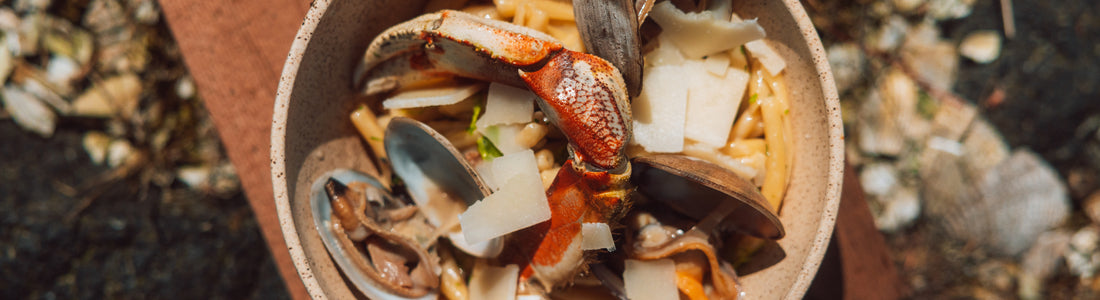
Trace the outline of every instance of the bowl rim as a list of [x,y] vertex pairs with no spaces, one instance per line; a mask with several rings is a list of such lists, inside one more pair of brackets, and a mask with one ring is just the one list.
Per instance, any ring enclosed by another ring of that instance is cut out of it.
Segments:
[[301,64],[300,54],[305,53],[313,33],[332,0],[314,0],[311,5],[293,41],[282,70],[279,83],[277,88],[273,114],[270,155],[273,189],[277,213],[282,233],[296,271],[311,298],[327,299],[323,289],[311,270],[292,217],[288,182],[286,178],[286,126],[290,103],[290,97],[293,91],[297,73]]
[[[825,198],[826,202],[811,248],[791,288],[783,298],[788,299],[801,299],[815,276],[832,236],[839,207],[844,168],[844,134],[841,120],[839,98],[825,50],[811,20],[798,0],[782,0],[794,19],[802,36],[805,40],[822,90],[826,115],[828,139],[828,159]],[[296,270],[311,297],[323,299],[327,297],[310,267],[293,221],[287,182],[285,158],[286,126],[290,98],[301,62],[299,55],[305,52],[320,21],[333,0],[315,0],[311,5],[293,41],[283,68],[277,89],[272,122],[270,155],[272,182],[277,213],[284,238]]]
[[825,196],[826,201],[825,208],[821,213],[821,221],[815,235],[813,246],[807,255],[803,266],[790,290],[784,298],[789,299],[801,299],[809,287],[819,268],[833,233],[839,208],[845,163],[844,134],[841,116],[839,97],[827,55],[812,21],[798,0],[783,0],[784,4],[788,9],[797,24],[802,36],[806,40],[809,52],[822,90],[827,123],[829,157]]

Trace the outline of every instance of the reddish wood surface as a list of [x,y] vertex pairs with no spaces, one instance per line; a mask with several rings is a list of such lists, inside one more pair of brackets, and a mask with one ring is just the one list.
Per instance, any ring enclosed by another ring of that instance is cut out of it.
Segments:
[[307,299],[308,295],[294,268],[283,238],[275,208],[269,167],[270,127],[276,90],[281,70],[297,30],[308,9],[310,0],[199,1],[193,0],[160,0],[161,6],[199,91],[224,143],[229,158],[235,166],[246,194],[276,263],[290,293],[294,299]]
[[835,231],[836,244],[839,251],[844,284],[844,299],[874,300],[879,299],[899,299],[907,293],[907,287],[899,277],[888,247],[883,236],[876,228],[856,172],[850,165],[846,165],[841,201]]
[[[274,205],[269,167],[270,127],[276,88],[284,61],[297,30],[308,9],[310,0],[258,0],[224,1],[160,0],[163,11],[184,56],[184,60],[194,79],[224,143],[230,159],[236,167],[245,191],[276,263],[290,293],[294,299],[308,299],[307,294],[292,264],[280,228]],[[876,229],[854,171],[849,168],[846,175],[835,235],[842,270],[845,299],[895,299],[904,295],[905,287],[897,275],[884,239]]]

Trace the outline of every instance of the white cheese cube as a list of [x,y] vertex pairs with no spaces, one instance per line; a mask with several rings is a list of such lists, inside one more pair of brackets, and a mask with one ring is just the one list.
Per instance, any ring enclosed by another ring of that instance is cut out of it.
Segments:
[[534,109],[534,102],[537,96],[528,90],[498,83],[490,83],[484,112],[481,117],[476,123],[477,128],[485,128],[493,125],[526,123],[531,121]]
[[530,149],[523,146],[518,143],[516,137],[522,129],[524,125],[522,124],[513,124],[505,125],[495,125],[477,129],[477,131],[490,140],[496,148],[506,155],[526,150]]
[[582,223],[582,238],[581,249],[585,250],[606,249],[610,251],[615,251],[616,247],[615,246],[613,237],[610,228],[607,223]]
[[687,90],[690,85],[690,78],[680,65],[667,65],[649,68],[644,75],[642,93],[632,104],[634,142],[642,146],[646,151],[656,153],[673,153],[682,151],[686,108],[687,104]]
[[708,145],[717,148],[725,145],[734,122],[743,96],[747,88],[750,75],[744,70],[727,67],[726,75],[722,77],[700,70],[706,67],[706,63],[695,60],[685,62],[685,71],[689,73],[693,79],[689,88],[686,112],[684,133],[685,137]]
[[[492,167],[495,180],[502,183],[499,190],[470,206],[459,217],[463,233],[468,244],[478,244],[548,220],[551,214],[548,202],[532,152],[528,150],[519,153],[506,155],[495,159]],[[519,158],[514,156],[531,156]]]
[[663,259],[647,261],[628,259],[625,263],[623,278],[627,298],[635,300],[649,300],[680,299],[676,285],[675,263],[670,259]]

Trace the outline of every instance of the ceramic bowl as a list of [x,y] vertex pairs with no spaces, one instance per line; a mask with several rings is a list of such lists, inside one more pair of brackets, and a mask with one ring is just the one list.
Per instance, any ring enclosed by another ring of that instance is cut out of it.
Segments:
[[[271,167],[276,205],[286,243],[301,279],[312,297],[344,299],[361,296],[335,266],[315,229],[309,204],[310,186],[319,174],[342,168],[374,173],[367,149],[347,119],[356,104],[356,91],[351,88],[353,70],[371,39],[383,29],[417,15],[423,1],[392,0],[368,1],[315,0],[294,41],[281,75],[273,117],[271,144]],[[742,277],[742,285],[753,299],[799,299],[810,285],[826,250],[837,215],[843,168],[843,135],[838,97],[825,54],[814,28],[798,0],[737,0],[735,10],[744,18],[757,18],[768,34],[768,41],[787,61],[786,75],[791,89],[790,117],[795,155],[790,183],[780,218],[785,225],[787,236],[778,242],[787,256],[775,265]]]

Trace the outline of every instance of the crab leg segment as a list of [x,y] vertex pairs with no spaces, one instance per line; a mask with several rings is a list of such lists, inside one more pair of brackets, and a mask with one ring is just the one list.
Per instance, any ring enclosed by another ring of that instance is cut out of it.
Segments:
[[582,166],[575,165],[572,160],[566,160],[553,183],[546,193],[551,210],[551,219],[508,236],[505,261],[523,266],[520,276],[521,279],[535,278],[546,290],[551,290],[556,286],[566,283],[583,269],[585,254],[580,248],[582,223],[613,223],[620,219],[630,206],[627,196],[631,189],[628,176],[630,172],[628,163],[625,174],[617,174],[605,171],[595,172],[585,170]]
[[414,80],[434,76],[458,76],[521,86],[525,86],[517,71],[521,68],[539,68],[547,58],[564,49],[560,42],[541,32],[514,24],[481,18],[461,12],[445,10],[437,13],[423,15],[385,30],[368,48],[356,74],[356,85],[370,95],[392,91]]

